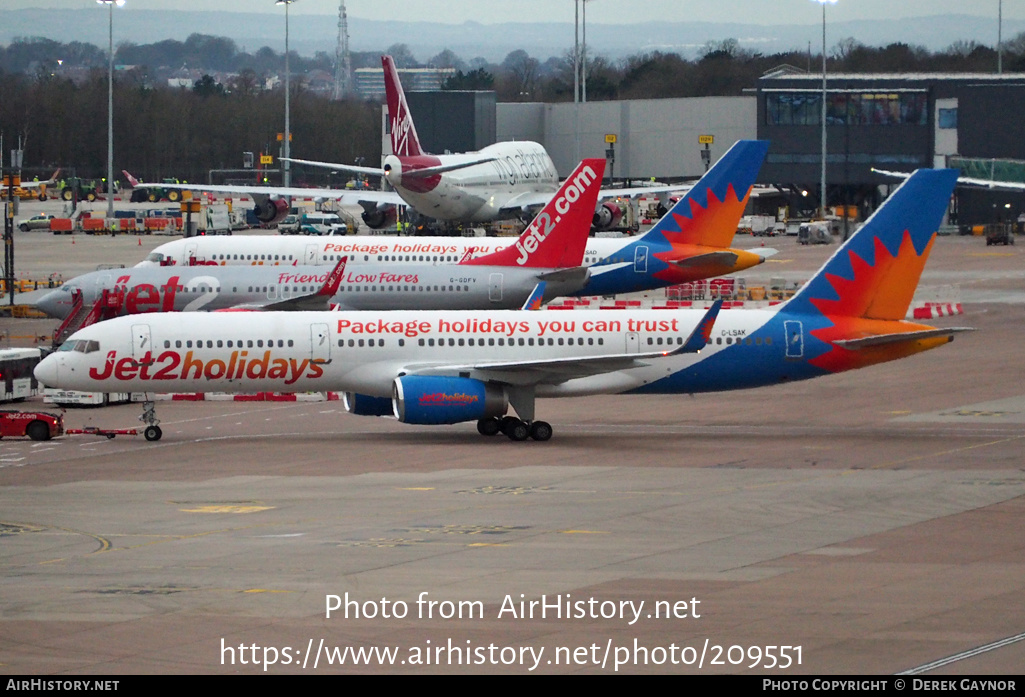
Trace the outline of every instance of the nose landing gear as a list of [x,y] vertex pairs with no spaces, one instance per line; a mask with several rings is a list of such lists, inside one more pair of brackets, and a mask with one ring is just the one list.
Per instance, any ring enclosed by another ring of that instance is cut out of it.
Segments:
[[152,399],[151,395],[147,394],[147,400],[143,404],[143,413],[138,419],[146,424],[144,431],[144,436],[146,440],[152,442],[160,440],[162,436],[162,430],[159,426],[159,419],[157,419],[155,412],[155,403]]

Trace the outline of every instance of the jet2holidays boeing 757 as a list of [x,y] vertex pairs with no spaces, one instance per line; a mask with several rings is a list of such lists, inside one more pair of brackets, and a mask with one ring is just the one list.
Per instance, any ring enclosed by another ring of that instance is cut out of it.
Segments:
[[[943,345],[966,328],[937,328],[904,320],[957,179],[954,170],[920,170],[912,175],[788,302],[765,309],[626,311],[454,311],[334,313],[306,312],[186,316],[174,313],[112,319],[80,330],[35,368],[36,379],[50,387],[107,392],[334,390],[347,392],[348,411],[365,415],[393,415],[405,423],[442,425],[475,420],[481,435],[503,432],[514,440],[551,438],[551,425],[535,419],[535,398],[619,393],[646,394],[694,393],[749,388],[818,377],[899,359]],[[145,412],[150,440],[160,436],[151,402]]]

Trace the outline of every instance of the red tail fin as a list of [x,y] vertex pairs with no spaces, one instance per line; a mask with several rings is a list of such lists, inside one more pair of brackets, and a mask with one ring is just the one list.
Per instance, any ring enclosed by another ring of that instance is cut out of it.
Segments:
[[421,147],[392,56],[382,56],[382,61],[387,101],[393,154],[400,156],[416,156],[424,154]]
[[463,262],[472,265],[497,265],[534,268],[563,268],[581,266],[604,172],[605,159],[585,159],[563,183],[559,190],[521,235],[515,244],[492,254]]
[[131,174],[126,170],[121,170],[130,184],[133,188],[138,187],[140,182]]

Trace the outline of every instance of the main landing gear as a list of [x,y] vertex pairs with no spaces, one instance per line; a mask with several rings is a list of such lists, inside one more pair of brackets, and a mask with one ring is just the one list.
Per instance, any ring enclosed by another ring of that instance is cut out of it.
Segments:
[[[155,412],[155,402],[146,400],[143,404],[143,414],[138,418],[147,425],[143,432],[146,440],[151,442],[160,440],[162,436],[162,430],[159,426],[159,419],[157,419]],[[151,395],[147,394],[147,400],[151,400]]]
[[503,433],[512,441],[524,441],[530,438],[536,441],[547,441],[553,436],[553,430],[550,424],[544,421],[533,421],[529,423],[512,416],[506,416],[499,418],[492,418],[482,419],[477,422],[477,430],[481,435],[492,436]]

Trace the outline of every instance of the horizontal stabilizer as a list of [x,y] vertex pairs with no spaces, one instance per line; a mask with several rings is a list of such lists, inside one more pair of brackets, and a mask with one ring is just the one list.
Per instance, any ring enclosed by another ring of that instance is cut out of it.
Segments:
[[335,169],[362,174],[382,176],[385,175],[383,169],[379,168],[366,167],[339,163],[306,160],[302,159],[280,157],[279,160],[311,166],[330,169]]
[[556,270],[538,274],[537,278],[542,281],[566,283],[579,283],[582,287],[587,281],[590,275],[590,271],[588,267],[582,266],[575,266]]
[[427,178],[444,173],[470,167],[495,161],[498,158],[492,157],[487,157],[465,162],[423,168],[419,169],[403,170],[402,174],[403,178]]
[[674,262],[675,265],[683,269],[705,266],[709,264],[713,264],[717,266],[728,267],[734,266],[739,256],[731,251],[717,251],[688,257]]
[[954,327],[879,335],[856,339],[832,341],[835,345],[847,349],[854,350],[905,342],[947,336],[952,339],[953,334],[975,330],[974,328],[964,327]]

